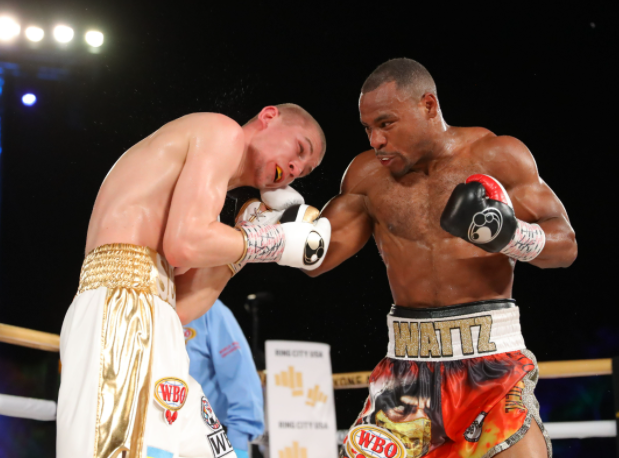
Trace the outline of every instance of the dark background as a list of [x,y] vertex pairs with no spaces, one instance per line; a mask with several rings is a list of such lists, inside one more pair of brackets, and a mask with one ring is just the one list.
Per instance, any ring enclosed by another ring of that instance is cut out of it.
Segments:
[[[614,290],[617,254],[613,222],[617,147],[615,142],[617,90],[617,22],[603,1],[548,9],[509,2],[499,8],[430,6],[420,2],[362,3],[292,2],[177,2],[164,4],[142,1],[19,1],[0,8],[51,27],[60,18],[76,28],[77,43],[86,26],[98,26],[107,36],[101,55],[79,53],[79,42],[60,53],[51,49],[37,52],[0,47],[0,62],[17,62],[25,69],[46,65],[70,71],[64,80],[44,80],[24,71],[21,77],[5,76],[2,125],[0,228],[0,322],[59,334],[64,314],[76,291],[90,212],[100,183],[112,165],[126,149],[168,121],[190,112],[217,111],[244,123],[266,105],[293,101],[303,106],[323,125],[328,141],[327,157],[313,175],[294,184],[309,203],[319,207],[338,192],[340,179],[349,161],[370,146],[358,120],[357,101],[362,81],[379,64],[392,57],[412,57],[426,66],[435,78],[445,120],[452,126],[485,126],[497,134],[513,135],[526,143],[536,157],[540,173],[565,204],[579,241],[579,257],[570,269],[544,270],[518,263],[514,294],[520,306],[525,340],[540,361],[613,357],[619,354],[619,338]],[[249,335],[251,319],[242,306],[248,293],[271,291],[276,299],[260,311],[262,338],[317,341],[330,344],[334,372],[371,370],[385,353],[387,341],[385,317],[392,303],[387,278],[373,240],[356,256],[332,272],[313,280],[293,269],[270,265],[250,265],[233,280],[221,296]],[[545,421],[613,419],[610,377],[541,381],[538,392]],[[52,398],[56,395],[43,385],[58,356],[0,344],[0,393]],[[53,425],[1,417],[0,456],[53,456]],[[354,420],[368,391],[350,390],[336,392],[338,428],[346,428]],[[587,456],[591,447],[610,456],[615,439],[555,441],[556,456]],[[38,95],[37,105],[25,108],[19,100],[27,90]]]

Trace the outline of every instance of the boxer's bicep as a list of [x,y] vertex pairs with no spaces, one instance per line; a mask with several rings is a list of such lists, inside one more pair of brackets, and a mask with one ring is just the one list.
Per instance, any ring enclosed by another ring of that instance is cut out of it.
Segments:
[[531,223],[537,223],[543,229],[545,236],[545,246],[539,256],[529,263],[544,268],[567,267],[574,261],[577,255],[577,247],[574,230],[571,225],[565,208],[557,196],[543,180],[539,180],[533,183],[520,185],[514,188],[511,197],[517,219]]
[[567,214],[563,205],[556,195],[539,175],[535,159],[527,147],[517,139],[510,137],[497,137],[496,141],[500,143],[500,147],[498,172],[496,177],[505,187],[512,201],[517,218],[530,223],[540,223],[551,218],[561,217],[567,219]]
[[546,239],[545,249],[531,264],[541,267],[555,267],[571,265],[576,256],[577,250],[574,231],[570,224],[566,209],[558,197],[539,175],[535,161],[531,153],[523,143],[516,139],[509,137],[498,137],[496,140],[499,145],[498,164],[488,170],[504,185],[512,201],[516,217],[525,222],[539,224],[544,231]]
[[374,157],[373,151],[368,151],[357,156],[352,160],[344,174],[341,184],[340,194],[329,201],[321,211],[321,217],[325,217],[330,221],[332,233],[329,247],[325,259],[320,267],[310,272],[305,272],[312,276],[316,276],[334,268],[358,252],[367,242],[373,233],[373,221],[368,212],[365,200],[365,184],[367,177],[372,174],[371,161]]

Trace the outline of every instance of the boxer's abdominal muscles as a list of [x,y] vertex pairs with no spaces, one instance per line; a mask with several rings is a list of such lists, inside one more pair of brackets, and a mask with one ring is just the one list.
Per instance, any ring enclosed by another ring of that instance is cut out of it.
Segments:
[[387,268],[387,275],[395,305],[411,307],[435,307],[452,305],[482,300],[510,298],[513,281],[513,270],[514,262],[502,254],[490,254],[457,238],[437,238],[433,240],[424,239],[412,241],[389,235],[383,238],[377,230],[376,236],[377,244]]

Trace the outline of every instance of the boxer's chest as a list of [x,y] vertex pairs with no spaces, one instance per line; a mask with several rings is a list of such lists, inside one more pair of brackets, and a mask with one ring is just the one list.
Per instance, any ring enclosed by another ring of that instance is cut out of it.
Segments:
[[378,224],[379,228],[378,232],[387,231],[394,236],[414,241],[431,241],[431,239],[450,237],[447,233],[440,229],[440,217],[451,194],[456,185],[465,181],[467,177],[474,173],[470,167],[449,167],[428,175],[421,173],[412,173],[398,180],[389,177],[382,185],[374,187],[368,194],[370,211]]

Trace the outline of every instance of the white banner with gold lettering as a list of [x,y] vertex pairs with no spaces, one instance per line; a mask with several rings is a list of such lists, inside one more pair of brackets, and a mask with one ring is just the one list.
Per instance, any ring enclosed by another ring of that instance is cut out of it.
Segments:
[[267,392],[267,409],[270,458],[335,458],[337,454],[336,433],[336,424],[330,354],[330,346],[326,344],[306,342],[286,341],[266,341]]

